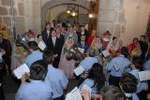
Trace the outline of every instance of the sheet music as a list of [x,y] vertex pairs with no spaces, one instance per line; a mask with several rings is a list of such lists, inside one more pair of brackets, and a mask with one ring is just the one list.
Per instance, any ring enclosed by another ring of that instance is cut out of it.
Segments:
[[79,48],[78,46],[78,50],[82,53],[84,53],[84,49],[83,48]]
[[46,47],[45,43],[42,41],[41,40],[38,44],[38,47],[42,50],[44,50]]
[[65,100],[82,100],[82,97],[80,91],[76,86],[71,92],[67,94]]
[[142,71],[138,72],[140,80],[141,81],[145,81],[150,80],[150,71],[148,70],[144,70],[146,71]]
[[30,72],[29,67],[25,64],[23,64],[16,69],[14,71],[15,76],[19,79],[23,77],[22,76],[26,73],[29,73]]
[[85,71],[83,67],[81,66],[78,67],[74,69],[74,74],[75,72],[76,76],[78,76],[84,72]]
[[105,51],[102,51],[103,56],[106,57],[110,56],[110,52],[109,54],[108,50],[103,50]]

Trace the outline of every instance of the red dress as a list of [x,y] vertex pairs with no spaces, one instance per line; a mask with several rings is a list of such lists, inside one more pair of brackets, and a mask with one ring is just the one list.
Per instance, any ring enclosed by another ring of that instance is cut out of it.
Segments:
[[91,44],[93,41],[95,37],[95,34],[94,36],[92,35],[91,34],[88,38],[88,42],[87,40],[89,46],[91,46]]

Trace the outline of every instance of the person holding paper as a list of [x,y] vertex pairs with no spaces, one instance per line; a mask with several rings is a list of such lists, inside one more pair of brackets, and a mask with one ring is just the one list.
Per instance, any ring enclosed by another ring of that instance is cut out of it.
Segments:
[[29,66],[27,67],[30,67],[32,63],[38,60],[44,59],[43,58],[43,53],[42,52],[38,50],[38,45],[35,41],[31,41],[29,42],[28,43],[28,48],[29,46],[28,51],[29,49],[30,53],[25,59],[25,63]]
[[[125,100],[125,97],[124,93],[120,90],[121,89],[115,86],[111,85],[112,86],[106,86],[101,89],[100,92],[98,100]],[[81,94],[84,99],[85,100],[92,100],[90,99],[90,95],[89,91],[85,90],[83,90],[82,89]]]
[[130,73],[135,76],[138,81],[136,93],[138,93],[138,96],[140,100],[146,100],[147,92],[146,90],[148,89],[148,83],[145,81],[141,81],[140,83],[140,80],[138,72],[142,71],[143,70],[142,61],[140,57],[136,56],[135,55],[132,59],[132,63],[131,66],[132,70],[128,73]]
[[19,88],[16,94],[15,99],[16,100],[51,100],[52,96],[52,89],[50,85],[49,86],[49,87],[46,85],[44,80],[47,73],[47,65],[44,60],[39,60],[35,62],[30,66],[30,72],[29,81],[31,82],[24,82],[24,77],[22,77],[23,81],[22,79],[22,83]]
[[87,41],[86,40],[86,36],[85,35],[81,35],[80,37],[80,41],[78,43],[78,47],[84,49],[84,54],[86,52],[89,46],[88,45]]
[[45,79],[47,86],[48,88],[50,84],[51,87],[52,85],[53,93],[53,97],[52,95],[53,100],[64,100],[64,93],[63,91],[67,89],[68,81],[68,80],[66,76],[62,70],[58,69],[58,68],[53,66],[54,56],[52,52],[48,51],[44,51],[44,52],[43,56],[44,62],[45,60],[48,65],[48,72]]
[[121,54],[118,56],[113,58],[110,62],[107,67],[108,72],[110,73],[109,82],[110,85],[114,85],[119,87],[119,83],[120,79],[121,78],[123,73],[124,73],[125,69],[128,68],[128,67],[131,63],[128,58],[127,59],[129,52],[128,54],[128,49],[126,47],[122,47],[121,50]]
[[37,40],[36,41],[40,50],[43,51],[46,49],[46,45],[42,38],[42,35],[40,34],[37,35]]
[[[99,93],[101,89],[105,84],[105,76],[103,72],[103,68],[102,65],[101,65],[98,63],[94,63],[90,71],[89,70],[89,75],[88,76],[79,87],[80,90],[86,89],[90,91],[91,93],[91,99],[95,99],[94,100],[99,98]],[[88,88],[84,86],[85,84],[91,89],[88,89]]]

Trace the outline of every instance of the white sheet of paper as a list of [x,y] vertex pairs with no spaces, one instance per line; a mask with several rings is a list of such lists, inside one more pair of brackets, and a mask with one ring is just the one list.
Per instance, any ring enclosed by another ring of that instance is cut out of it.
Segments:
[[84,53],[84,49],[82,48],[78,48],[78,50],[82,53]]
[[81,66],[78,67],[74,69],[74,73],[78,76],[84,72],[85,71],[83,67]]
[[82,100],[82,97],[80,91],[76,86],[71,92],[67,94],[65,100]]
[[105,56],[103,57],[107,57],[111,54],[107,51],[109,50],[104,50],[103,52],[102,50],[102,54]]
[[148,70],[144,70],[146,71],[142,71],[138,72],[140,80],[141,81],[145,81],[150,80],[150,71]]
[[25,64],[23,64],[16,69],[14,71],[15,76],[19,79],[23,77],[22,76],[26,73],[29,73],[30,72],[29,67]]
[[45,43],[42,41],[41,40],[38,44],[38,47],[42,50],[44,50],[46,47]]
[[84,83],[81,89],[82,90],[87,90],[90,94],[90,98],[91,96],[92,88],[85,84]]

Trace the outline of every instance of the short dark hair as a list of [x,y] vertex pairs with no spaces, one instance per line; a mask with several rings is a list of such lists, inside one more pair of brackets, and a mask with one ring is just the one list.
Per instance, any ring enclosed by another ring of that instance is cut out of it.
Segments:
[[43,53],[43,57],[44,61],[48,64],[52,64],[54,60],[54,56],[53,52],[49,51],[50,50],[45,50]]
[[125,56],[126,57],[128,57],[129,53],[128,48],[124,46],[124,47],[121,48],[121,54]]
[[90,57],[94,57],[96,54],[95,48],[94,50],[92,47],[89,47],[87,50],[87,54],[88,52]]
[[125,100],[125,96],[123,92],[117,87],[112,85],[108,86],[106,86],[101,89],[100,93],[102,96],[103,100]]
[[138,81],[137,81],[136,77],[129,73],[124,73],[121,78],[120,81],[120,86],[122,90],[126,93],[132,93],[136,92],[137,88]]
[[142,59],[138,56],[133,56],[132,60],[132,64],[134,64],[136,69],[139,69],[141,72],[143,69],[143,65],[142,67],[143,63]]
[[30,70],[30,79],[37,80],[44,80],[45,77],[47,73],[48,68],[47,70],[47,65],[44,60],[39,60],[35,62],[31,65]]
[[38,33],[37,38],[38,38],[43,35],[39,34]]
[[113,40],[117,39],[118,38],[114,36],[112,39]]
[[37,50],[38,50],[38,44],[34,41],[29,41],[28,43],[28,47],[34,50],[34,51]]

